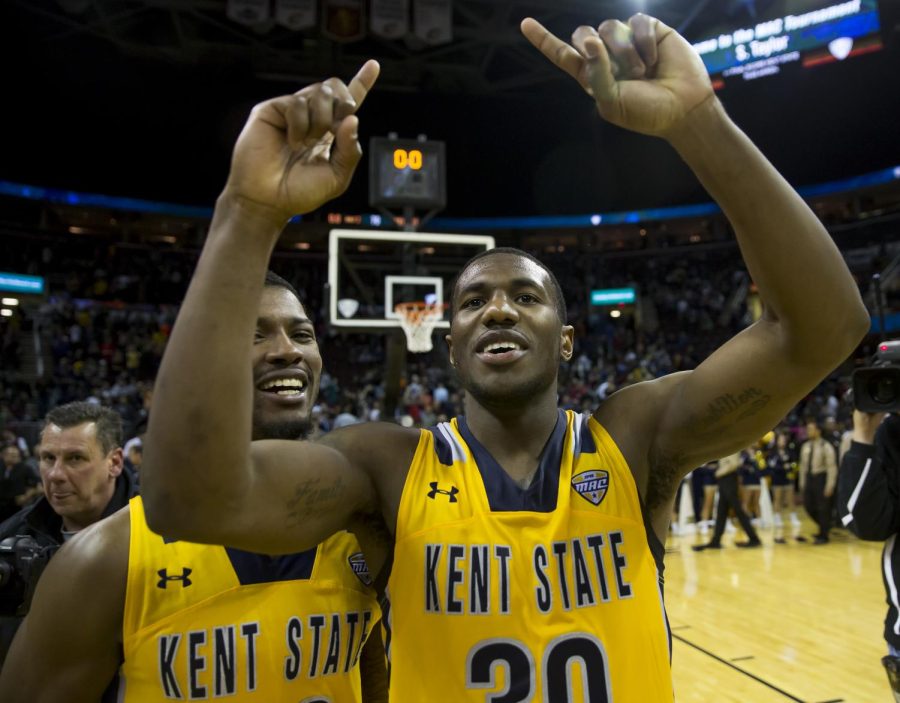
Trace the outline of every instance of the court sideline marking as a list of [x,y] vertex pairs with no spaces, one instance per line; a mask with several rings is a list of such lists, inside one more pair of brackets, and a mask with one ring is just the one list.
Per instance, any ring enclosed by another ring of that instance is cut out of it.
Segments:
[[673,632],[672,637],[720,662],[766,686],[796,703],[807,703],[802,699],[798,698],[769,682],[747,671],[727,660],[717,655]]

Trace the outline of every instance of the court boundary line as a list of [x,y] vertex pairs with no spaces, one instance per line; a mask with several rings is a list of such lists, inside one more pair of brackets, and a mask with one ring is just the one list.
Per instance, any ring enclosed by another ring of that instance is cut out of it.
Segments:
[[747,671],[727,660],[717,655],[673,632],[672,637],[720,662],[733,669],[749,677],[793,701],[796,703],[806,703],[803,699],[796,697],[773,684]]

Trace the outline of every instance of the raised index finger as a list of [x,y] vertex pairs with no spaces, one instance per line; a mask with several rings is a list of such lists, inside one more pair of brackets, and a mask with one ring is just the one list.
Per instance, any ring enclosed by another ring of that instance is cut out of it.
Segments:
[[581,83],[581,76],[584,65],[584,58],[570,45],[554,35],[536,20],[530,17],[524,19],[521,24],[521,30],[524,36],[547,58],[557,66]]
[[378,77],[380,70],[380,66],[376,60],[368,60],[353,78],[348,85],[348,89],[352,98],[355,102],[357,108],[361,105],[368,93],[374,85]]

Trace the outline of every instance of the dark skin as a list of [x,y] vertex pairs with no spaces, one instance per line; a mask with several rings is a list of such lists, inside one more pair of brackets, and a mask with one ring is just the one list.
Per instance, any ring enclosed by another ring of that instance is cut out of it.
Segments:
[[[123,659],[122,633],[130,539],[130,507],[125,508],[82,531],[55,555],[41,579],[29,614],[19,629],[0,678],[0,699],[9,703],[96,703],[116,674]],[[262,293],[251,355],[254,419],[253,436],[258,438],[290,432],[300,436],[308,429],[310,412],[317,393],[322,364],[312,323],[293,294],[282,287],[269,286]],[[360,661],[365,703],[387,701],[387,683],[383,647],[376,636],[367,642]],[[353,526],[370,547],[366,557],[371,568],[378,570],[386,555],[382,527],[378,523],[358,522]],[[303,391],[281,396],[263,387],[275,379],[300,379],[307,385]]]
[[[155,401],[161,410],[150,421],[143,476],[148,518],[156,530],[196,541],[222,542],[259,552],[305,549],[357,519],[380,518],[393,535],[406,473],[419,441],[419,432],[388,424],[355,425],[328,435],[317,443],[251,442],[237,420],[250,398],[236,396],[235,385],[216,382],[238,377],[247,364],[240,348],[226,342],[247,333],[264,268],[285,222],[292,214],[309,212],[344,191],[360,158],[356,113],[377,76],[377,64],[369,61],[348,85],[334,78],[257,106],[235,147],[230,177],[219,199],[212,228],[163,361]],[[605,401],[593,414],[611,435],[631,469],[657,536],[664,538],[678,481],[692,468],[746,446],[774,426],[786,412],[854,349],[869,323],[852,277],[819,220],[726,114],[715,97],[702,62],[683,37],[653,18],[638,14],[626,23],[614,21],[576,30],[569,45],[530,19],[521,24],[526,38],[592,97],[601,116],[617,125],[667,140],[691,167],[732,222],[747,266],[768,306],[762,319],[730,340],[694,370],[625,388]],[[499,255],[476,261],[462,273],[447,343],[466,390],[465,410],[471,430],[519,485],[528,485],[556,419],[556,367],[572,350],[572,330],[556,317],[554,294],[544,271],[519,257]],[[490,339],[519,342],[518,350],[492,360],[481,345]],[[177,470],[190,456],[198,471],[190,476]],[[212,360],[201,346],[218,350]],[[215,465],[216,480],[203,469]]]

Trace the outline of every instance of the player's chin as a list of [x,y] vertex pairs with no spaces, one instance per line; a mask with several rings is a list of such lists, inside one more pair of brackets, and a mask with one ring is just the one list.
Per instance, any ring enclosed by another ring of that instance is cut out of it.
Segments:
[[303,439],[309,434],[311,427],[310,412],[295,412],[288,413],[284,412],[278,413],[265,413],[257,414],[254,418],[254,439],[277,439],[292,440]]
[[477,400],[484,405],[497,406],[507,406],[519,404],[532,400],[535,392],[540,384],[537,379],[532,376],[507,371],[506,373],[483,374],[474,374],[465,389]]

